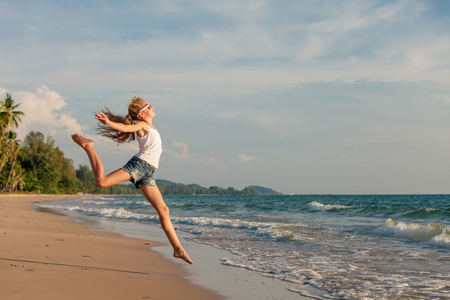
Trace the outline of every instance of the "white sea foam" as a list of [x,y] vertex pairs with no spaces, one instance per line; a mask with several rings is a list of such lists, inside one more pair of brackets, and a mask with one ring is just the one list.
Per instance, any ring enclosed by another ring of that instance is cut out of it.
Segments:
[[90,200],[84,200],[83,203],[86,204],[101,205],[108,204],[108,202],[106,201]]
[[93,206],[83,206],[75,205],[67,206],[69,205],[64,205],[46,204],[44,203],[37,206],[58,210],[63,210],[82,213],[92,216],[121,219],[141,221],[154,221],[158,220],[158,216],[153,215],[133,212],[122,207],[116,208],[109,208]]
[[[218,228],[239,229],[248,230],[257,236],[261,236],[279,241],[292,240],[303,240],[304,238],[294,232],[296,230],[306,225],[300,224],[281,224],[270,222],[256,222],[241,220],[237,220],[221,218],[203,217],[182,217],[172,216],[171,218],[173,223],[179,226],[187,225],[193,228],[190,232],[195,231],[195,233],[202,233],[205,228],[213,227]],[[58,210],[63,210],[84,213],[88,215],[107,218],[141,221],[158,221],[159,217],[155,214],[150,214],[135,212],[129,210],[123,207],[102,207],[96,203],[84,206],[76,205],[66,205],[44,204],[38,206],[46,207]],[[85,199],[82,203],[88,204]]]
[[83,202],[87,201],[91,201],[95,202],[100,200],[111,201],[111,198],[106,197],[102,196],[95,196],[91,197],[91,196],[89,197],[84,197],[79,199],[83,201]]
[[241,229],[251,231],[255,236],[259,236],[277,241],[296,240],[306,240],[307,238],[300,235],[297,231],[307,225],[302,224],[282,224],[271,222],[255,222],[220,218],[198,217],[172,217],[172,221],[176,224],[181,225],[191,225],[197,227],[196,232],[200,232],[202,228],[206,228],[211,227],[229,229]]
[[308,204],[309,209],[307,210],[310,212],[317,212],[333,210],[338,210],[351,208],[351,207],[343,205],[330,205],[324,204],[314,201]]
[[421,240],[425,240],[434,245],[445,248],[450,248],[450,233],[449,229],[446,225],[442,224],[426,224],[408,223],[389,219],[384,222],[386,223],[378,229],[378,233],[383,235],[404,238],[417,239]]
[[446,248],[450,249],[450,237],[448,229],[442,232],[442,233],[433,237],[430,241],[430,243],[442,248]]

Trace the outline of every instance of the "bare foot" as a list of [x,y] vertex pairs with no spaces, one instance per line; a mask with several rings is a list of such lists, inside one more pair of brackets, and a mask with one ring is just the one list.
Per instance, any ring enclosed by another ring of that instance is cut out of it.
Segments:
[[190,264],[194,264],[194,263],[190,258],[188,254],[183,250],[179,251],[175,251],[173,255],[175,258],[179,258],[184,260],[185,261]]
[[75,143],[76,143],[84,149],[89,145],[93,145],[93,141],[89,139],[87,139],[78,134],[75,134],[71,136]]

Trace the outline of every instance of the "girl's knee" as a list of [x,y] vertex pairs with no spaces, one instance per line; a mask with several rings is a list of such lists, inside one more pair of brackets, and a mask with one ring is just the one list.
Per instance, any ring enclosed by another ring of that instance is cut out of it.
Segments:
[[159,207],[158,213],[161,219],[162,218],[169,218],[169,207],[168,209],[167,205],[165,205],[160,208]]

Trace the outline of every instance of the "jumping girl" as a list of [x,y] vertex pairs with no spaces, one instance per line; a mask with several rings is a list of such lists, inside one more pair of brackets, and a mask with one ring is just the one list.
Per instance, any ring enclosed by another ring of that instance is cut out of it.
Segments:
[[145,100],[135,96],[129,103],[127,116],[125,117],[112,114],[108,108],[95,115],[96,119],[101,123],[97,128],[100,135],[110,138],[116,142],[121,143],[137,139],[139,143],[139,153],[133,156],[124,167],[104,176],[104,169],[101,161],[93,147],[93,141],[85,138],[77,134],[72,135],[72,139],[85,150],[89,158],[94,175],[96,184],[101,188],[112,186],[121,182],[130,181],[134,183],[136,187],[140,189],[146,198],[158,213],[161,225],[174,250],[173,256],[182,259],[190,264],[194,263],[183,248],[177,236],[169,216],[169,209],[165,203],[153,177],[154,170],[158,168],[160,156],[162,152],[162,145],[160,135],[153,125],[152,121],[155,115],[154,108]]

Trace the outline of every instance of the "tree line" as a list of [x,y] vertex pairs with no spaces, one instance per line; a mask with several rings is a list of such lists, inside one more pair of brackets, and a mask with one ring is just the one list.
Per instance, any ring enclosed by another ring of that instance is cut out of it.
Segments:
[[242,190],[237,190],[233,187],[223,188],[216,186],[212,186],[208,188],[203,187],[196,184],[187,185],[179,183],[174,183],[169,181],[163,180],[156,180],[158,187],[163,195],[256,195],[260,194],[254,189],[247,187]]
[[[93,173],[89,167],[81,164],[78,169],[73,168],[73,159],[65,157],[64,153],[56,146],[53,138],[38,131],[32,131],[27,134],[23,141],[18,140],[15,130],[21,124],[24,113],[19,110],[20,103],[16,104],[11,95],[7,93],[4,100],[0,100],[0,189],[4,192],[8,191],[13,192],[19,191],[39,193],[56,194],[66,193],[70,194],[79,193],[102,194],[135,194],[140,192],[131,184],[120,184],[106,188],[99,188],[95,183]],[[178,184],[163,180],[158,180],[158,186],[162,194],[168,195],[181,194],[244,194],[250,195],[259,194],[254,189],[248,188],[238,191],[231,187],[226,189],[214,186],[206,188],[194,184],[190,185]]]

